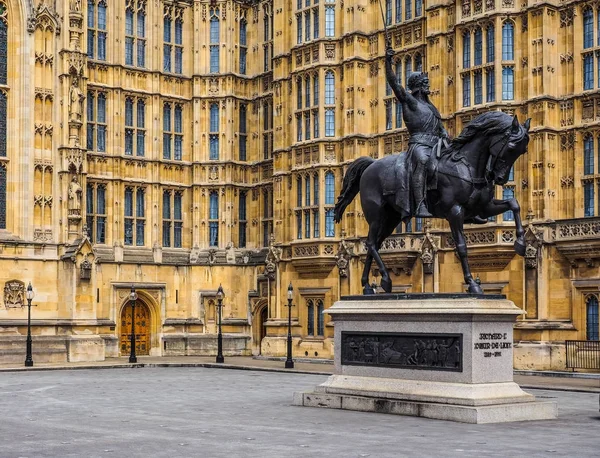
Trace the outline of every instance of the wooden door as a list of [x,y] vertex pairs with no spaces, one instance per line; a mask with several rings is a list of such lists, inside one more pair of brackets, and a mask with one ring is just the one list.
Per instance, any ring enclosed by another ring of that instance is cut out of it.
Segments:
[[266,336],[266,328],[265,323],[267,322],[268,318],[268,306],[264,306],[260,313],[260,335],[259,348],[259,352],[261,351],[262,345],[261,347],[262,341]]
[[[150,319],[149,310],[142,302],[138,301],[135,307],[135,327],[136,349],[136,355],[148,355],[150,348]],[[129,302],[123,309],[121,319],[121,325],[120,348],[121,356],[126,356],[130,354],[131,322],[131,306]]]

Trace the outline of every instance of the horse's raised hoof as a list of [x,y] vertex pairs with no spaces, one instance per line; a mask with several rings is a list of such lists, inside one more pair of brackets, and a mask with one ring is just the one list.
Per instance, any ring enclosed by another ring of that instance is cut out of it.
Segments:
[[480,285],[474,282],[470,284],[468,288],[468,292],[471,294],[483,294],[483,290]]
[[371,295],[375,294],[375,292],[373,288],[369,285],[365,285],[363,289],[363,295]]
[[526,252],[526,246],[525,242],[520,240],[516,240],[514,243],[514,248],[516,253],[521,256],[524,257]]
[[392,291],[392,283],[391,279],[385,280],[382,279],[381,282],[381,288],[387,293],[391,293]]

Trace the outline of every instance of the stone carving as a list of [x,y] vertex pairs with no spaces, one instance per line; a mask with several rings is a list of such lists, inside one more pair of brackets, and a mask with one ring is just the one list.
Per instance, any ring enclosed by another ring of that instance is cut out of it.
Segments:
[[4,293],[4,304],[6,308],[13,308],[22,307],[25,303],[25,286],[24,282],[17,280],[13,280],[5,282]]
[[74,121],[79,123],[82,121],[83,107],[83,101],[85,97],[83,93],[79,87],[79,78],[76,76],[74,76],[72,82],[69,94],[69,117],[70,121]]
[[[348,267],[350,258],[353,256],[353,247],[349,246],[346,240],[343,237],[339,244],[338,251],[336,255],[336,264],[338,268],[340,277],[344,278],[348,277]],[[341,236],[344,237],[344,234]]]
[[274,235],[271,233],[269,247],[269,251],[267,255],[265,260],[265,264],[264,275],[268,277],[269,279],[274,280],[277,269],[277,266],[280,261],[283,252],[281,248],[275,246],[275,242]]
[[[497,241],[496,234],[495,230],[489,230],[487,231],[483,231],[465,232],[465,237],[467,244],[471,245],[474,244],[493,244]],[[451,235],[446,235],[446,245],[449,247],[454,248],[455,244],[454,240]]]
[[582,237],[598,237],[600,234],[600,222],[596,221],[588,221],[590,222],[572,223],[564,223],[558,224],[557,231],[557,239],[576,239]]
[[423,248],[421,254],[421,258],[423,265],[423,272],[426,274],[433,274],[434,256],[433,249],[428,246]]
[[71,0],[70,3],[70,11],[73,12],[81,12],[81,0]]
[[525,264],[526,268],[533,269],[537,268],[538,262],[537,256],[538,252],[538,250],[534,245],[530,244],[528,244],[526,248],[525,257]]
[[397,333],[392,334],[364,333],[354,333],[342,332],[342,365],[381,366],[388,367],[418,369],[430,369],[445,371],[462,371],[462,334],[419,334]]
[[82,262],[80,266],[80,279],[83,280],[90,280],[91,278],[92,264],[91,264],[86,255],[86,257]]
[[207,261],[208,265],[211,266],[217,263],[217,249],[213,248],[212,248],[208,250]]
[[303,257],[318,256],[319,252],[318,246],[316,245],[312,245],[308,246],[299,246],[294,248],[294,256],[297,257]]
[[69,216],[81,216],[81,207],[82,189],[80,185],[76,176],[73,176],[72,180],[69,186],[68,193],[68,212]]
[[560,11],[560,26],[561,28],[569,26],[571,26],[573,23],[575,12],[573,5],[570,5]]
[[52,231],[51,229],[47,229],[43,230],[40,228],[35,228],[34,230],[34,234],[33,238],[34,242],[48,242],[52,241]]

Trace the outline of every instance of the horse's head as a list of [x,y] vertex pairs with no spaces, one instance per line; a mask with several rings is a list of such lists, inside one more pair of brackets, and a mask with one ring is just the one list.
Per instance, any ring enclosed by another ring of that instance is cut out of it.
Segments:
[[510,127],[505,133],[492,137],[490,144],[490,155],[486,172],[488,179],[498,185],[503,185],[508,181],[511,169],[514,163],[520,156],[526,152],[529,139],[530,118],[522,125],[520,124],[516,115],[515,115]]

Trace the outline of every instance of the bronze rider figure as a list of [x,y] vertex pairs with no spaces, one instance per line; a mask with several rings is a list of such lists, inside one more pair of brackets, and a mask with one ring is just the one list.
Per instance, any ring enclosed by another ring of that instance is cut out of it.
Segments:
[[411,183],[412,195],[416,209],[415,216],[420,217],[433,217],[427,208],[426,198],[428,166],[433,150],[438,157],[443,145],[447,145],[448,134],[442,124],[441,117],[437,109],[430,101],[428,97],[430,93],[428,77],[426,73],[415,72],[410,75],[407,82],[409,92],[398,82],[392,67],[392,58],[395,53],[388,38],[386,42],[386,59],[385,64],[387,81],[401,105],[403,119],[410,135],[408,152],[411,169]]

